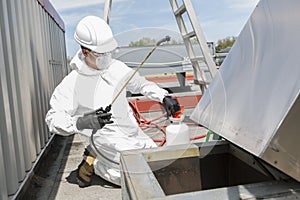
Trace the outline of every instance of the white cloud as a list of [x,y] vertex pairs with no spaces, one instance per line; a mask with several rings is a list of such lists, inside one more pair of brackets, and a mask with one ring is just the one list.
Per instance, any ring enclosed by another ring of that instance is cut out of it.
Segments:
[[65,22],[66,26],[75,26],[78,22],[81,19],[85,16],[87,15],[85,13],[81,13],[73,12],[74,13],[70,13],[63,16],[63,18]]
[[[97,5],[106,3],[105,2],[105,0],[50,0],[50,1],[55,8],[59,11],[61,12],[66,10],[79,9],[83,7],[88,7]],[[122,1],[129,1],[127,0],[113,0],[113,3],[116,3]]]
[[246,10],[248,11],[250,9],[254,9],[254,8],[257,4],[260,1],[258,0],[227,0],[226,4],[227,4],[229,8],[233,8],[232,9],[241,11]]
[[88,6],[91,6],[104,3],[106,1],[104,0],[90,0],[86,1],[80,0],[50,0],[50,1],[57,10],[60,11],[75,9]]

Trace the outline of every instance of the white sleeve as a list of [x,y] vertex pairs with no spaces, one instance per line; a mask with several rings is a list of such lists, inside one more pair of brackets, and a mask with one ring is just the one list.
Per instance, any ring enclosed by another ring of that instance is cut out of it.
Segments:
[[47,112],[45,120],[49,128],[50,132],[64,136],[72,135],[73,134],[77,132],[78,132],[76,125],[77,117],[73,116],[77,108],[76,102],[73,100],[77,97],[75,97],[74,88],[67,79],[64,79],[56,88],[53,93],[50,100],[50,105],[51,107],[49,111]]
[[128,90],[133,93],[140,93],[142,94],[148,98],[155,101],[162,102],[164,97],[168,94],[168,91],[164,89],[161,88],[153,82],[151,82],[147,80],[143,77],[138,74],[140,73],[136,73],[132,80],[129,83],[127,87]]
[[64,136],[69,136],[79,131],[76,128],[76,124],[77,118],[73,117],[71,117],[68,113],[61,111],[55,111],[52,107],[47,113],[46,118],[46,122],[49,128],[49,131],[56,134]]

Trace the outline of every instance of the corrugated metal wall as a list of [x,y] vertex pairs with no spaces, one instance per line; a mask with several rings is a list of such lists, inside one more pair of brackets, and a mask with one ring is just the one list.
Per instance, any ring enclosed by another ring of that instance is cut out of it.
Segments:
[[67,73],[67,64],[64,31],[64,24],[48,0],[1,0],[0,5],[0,105],[0,199],[4,200],[17,192],[22,182],[47,143],[50,140],[51,136],[47,129],[44,119],[46,113],[49,108],[49,99],[55,87]]

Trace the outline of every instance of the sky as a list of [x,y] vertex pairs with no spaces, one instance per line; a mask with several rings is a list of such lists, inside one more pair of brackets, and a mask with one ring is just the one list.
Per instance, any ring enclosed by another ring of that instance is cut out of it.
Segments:
[[[181,38],[174,14],[172,12],[169,0],[112,0],[112,4],[109,23],[116,38],[120,46],[126,46],[132,41],[137,41],[144,37],[152,38],[158,40],[162,38],[166,35],[170,35],[172,40],[181,40]],[[207,41],[216,43],[218,40],[233,36],[238,36],[253,11],[259,0],[191,0],[205,37]],[[88,15],[95,15],[103,18],[104,4],[106,0],[49,0],[53,5],[65,23],[66,33],[67,55],[72,58],[80,46],[75,42],[73,36],[77,23],[84,17]],[[178,0],[179,4],[182,1]]]

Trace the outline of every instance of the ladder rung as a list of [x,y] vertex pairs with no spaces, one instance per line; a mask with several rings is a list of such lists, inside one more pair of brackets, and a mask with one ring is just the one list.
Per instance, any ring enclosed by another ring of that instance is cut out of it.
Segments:
[[[210,75],[209,79],[213,77],[216,72],[216,68],[212,56],[208,51],[210,50],[204,45],[208,44],[203,36],[203,33],[195,12],[193,8],[191,0],[182,0],[183,4],[179,7],[178,6],[177,0],[170,0],[171,6],[177,22],[177,24],[182,35],[183,40],[187,50],[188,56],[192,65],[200,76],[204,75],[203,80],[205,82],[199,82],[200,85],[205,85],[209,83],[206,79],[206,76]],[[201,48],[202,53],[197,53],[198,55],[195,54],[196,52],[194,48],[193,41],[190,40],[195,36],[200,47],[204,46],[204,49]],[[189,22],[193,29],[189,33],[187,30],[186,23]],[[186,17],[182,14],[187,14],[189,18],[183,19]],[[207,68],[203,68],[203,65],[206,65]],[[200,89],[203,91],[205,90]]]
[[202,56],[195,56],[197,57],[190,58],[190,60],[191,62],[204,61],[204,57]]
[[183,36],[184,39],[191,38],[195,36],[196,36],[196,35],[195,31],[192,31],[184,35]]
[[186,10],[186,8],[184,4],[182,5],[178,8],[178,9],[174,11],[175,16],[182,15]]

